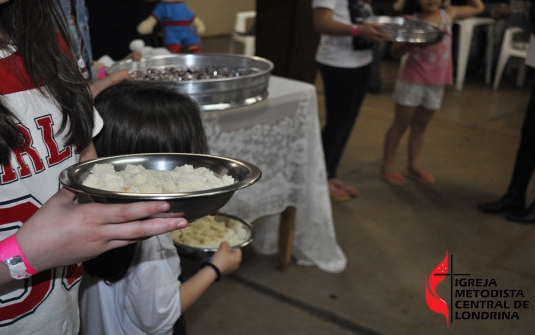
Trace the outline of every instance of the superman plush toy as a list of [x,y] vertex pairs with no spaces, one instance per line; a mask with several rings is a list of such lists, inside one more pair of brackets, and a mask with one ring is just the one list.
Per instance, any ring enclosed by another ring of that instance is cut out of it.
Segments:
[[179,54],[183,52],[190,53],[201,53],[200,40],[197,34],[205,31],[205,24],[180,0],[162,0],[155,8],[151,16],[150,16],[138,25],[137,30],[140,34],[145,35],[152,33],[156,24],[160,23],[163,29],[164,41],[166,47],[170,52]]

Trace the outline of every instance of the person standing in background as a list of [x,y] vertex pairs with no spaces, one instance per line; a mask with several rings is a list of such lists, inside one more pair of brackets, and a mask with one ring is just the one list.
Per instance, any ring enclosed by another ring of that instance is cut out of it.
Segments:
[[[509,212],[506,216],[507,220],[520,223],[532,224],[535,223],[535,200],[525,209],[526,192],[528,185],[535,169],[535,85],[531,92],[530,99],[525,112],[525,116],[522,124],[520,141],[510,182],[506,193],[499,199],[495,201],[479,204],[479,209],[484,212],[496,214]],[[535,67],[535,10],[534,1],[531,1],[529,12],[517,11],[513,11],[509,8],[498,8],[492,11],[492,17],[499,19],[507,19],[507,23],[511,25],[520,27],[531,32],[526,62],[530,67]]]
[[[95,72],[92,49],[92,45],[89,28],[89,18],[87,9],[85,4],[85,0],[60,0],[61,8],[68,23],[69,35],[71,42],[71,47],[77,61],[79,67],[84,77],[90,84],[91,91],[94,97],[105,88],[129,78],[130,76],[127,70],[117,71],[108,76],[100,75]],[[139,60],[142,56],[131,54],[128,50],[120,59],[126,57]]]
[[332,201],[346,201],[358,195],[354,187],[337,178],[338,165],[358,115],[368,87],[373,57],[372,52],[372,42],[381,42],[387,38],[376,23],[363,23],[364,18],[373,14],[371,6],[368,2],[360,0],[313,0],[313,20],[315,29],[321,34],[320,44],[317,50],[316,59],[323,80],[326,110],[326,121],[322,131],[322,139],[326,165],[329,191]]
[[[406,0],[401,14],[410,15],[411,20],[428,23],[437,26],[443,34],[440,40],[426,45],[408,43],[394,42],[391,48],[391,55],[395,58],[404,57],[398,76],[393,95],[395,103],[395,114],[392,122],[385,136],[383,151],[383,159],[380,169],[380,176],[386,182],[392,185],[402,186],[407,183],[406,177],[426,185],[432,185],[435,181],[434,177],[428,172],[422,169],[420,164],[426,130],[435,113],[441,108],[445,86],[453,84],[452,37],[452,24],[457,20],[475,16],[483,10],[482,0],[468,0],[467,5],[443,7],[442,1],[414,0]],[[395,164],[396,154],[401,140],[407,131],[409,132],[408,143],[408,159],[405,177],[397,171]]]

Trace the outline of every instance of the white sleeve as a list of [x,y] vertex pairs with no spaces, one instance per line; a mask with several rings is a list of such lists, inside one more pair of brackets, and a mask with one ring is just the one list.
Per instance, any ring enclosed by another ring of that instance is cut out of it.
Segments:
[[94,125],[92,137],[94,137],[101,131],[104,124],[102,117],[100,115],[96,109],[95,107],[94,109]]
[[[179,282],[175,272],[171,268],[167,259],[169,256],[169,251],[161,248],[156,236],[142,242],[142,254],[140,262],[129,276],[129,282],[127,291],[125,297],[125,311],[132,323],[145,332],[152,335],[169,334],[181,314],[181,310],[179,290]],[[176,255],[176,248],[174,251]]]
[[317,7],[326,8],[333,10],[335,9],[335,0],[313,0],[312,5],[313,8],[319,8]]

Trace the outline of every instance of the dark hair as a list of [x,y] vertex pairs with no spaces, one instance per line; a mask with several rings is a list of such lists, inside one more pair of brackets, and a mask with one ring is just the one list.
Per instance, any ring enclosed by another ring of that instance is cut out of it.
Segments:
[[[9,66],[12,73],[23,75],[25,71],[33,85],[44,94],[50,96],[61,110],[63,117],[59,133],[66,131],[66,145],[75,144],[80,151],[90,143],[94,123],[92,103],[92,98],[88,82],[84,79],[72,54],[65,16],[57,0],[12,0],[0,5],[0,50],[7,50],[14,47],[23,60],[24,69],[19,69],[14,62],[8,62],[10,58],[4,58],[4,63]],[[26,140],[24,136],[17,126],[19,122],[14,113],[2,100],[0,94],[0,165],[9,163],[10,155],[12,151],[23,146]]]
[[[196,103],[188,97],[172,90],[144,82],[124,81],[103,91],[95,98],[95,106],[104,120],[104,127],[94,139],[95,148],[99,156],[109,156],[126,154],[170,152],[197,153],[208,153],[207,142],[198,107]],[[125,276],[131,267],[136,263],[140,253],[140,248],[138,243],[107,251],[99,256],[84,263],[84,269],[88,274],[105,280],[111,283],[116,282]]]

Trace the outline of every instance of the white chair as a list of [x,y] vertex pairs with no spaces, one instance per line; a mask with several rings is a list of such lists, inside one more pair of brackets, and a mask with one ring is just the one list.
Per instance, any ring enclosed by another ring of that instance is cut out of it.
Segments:
[[244,12],[238,12],[236,15],[236,19],[234,28],[233,32],[231,36],[229,48],[229,53],[234,53],[234,42],[242,43],[244,47],[244,55],[251,56],[255,55],[255,35],[248,35],[247,32],[248,27],[247,22],[248,20],[256,18],[256,11],[248,11]]
[[457,89],[461,90],[463,86],[465,78],[467,65],[470,51],[470,47],[472,40],[474,27],[480,25],[492,25],[496,22],[492,18],[474,17],[465,19],[459,20],[455,22],[459,27],[459,37],[457,55],[457,63],[456,76],[455,80]]
[[516,85],[519,87],[523,87],[525,76],[525,65],[524,61],[527,56],[527,49],[528,43],[526,37],[521,41],[515,41],[515,36],[519,34],[525,33],[525,31],[517,27],[510,27],[505,30],[504,36],[495,72],[493,87],[493,89],[497,89],[504,70],[510,57],[517,57],[522,59],[520,66],[518,70]]

